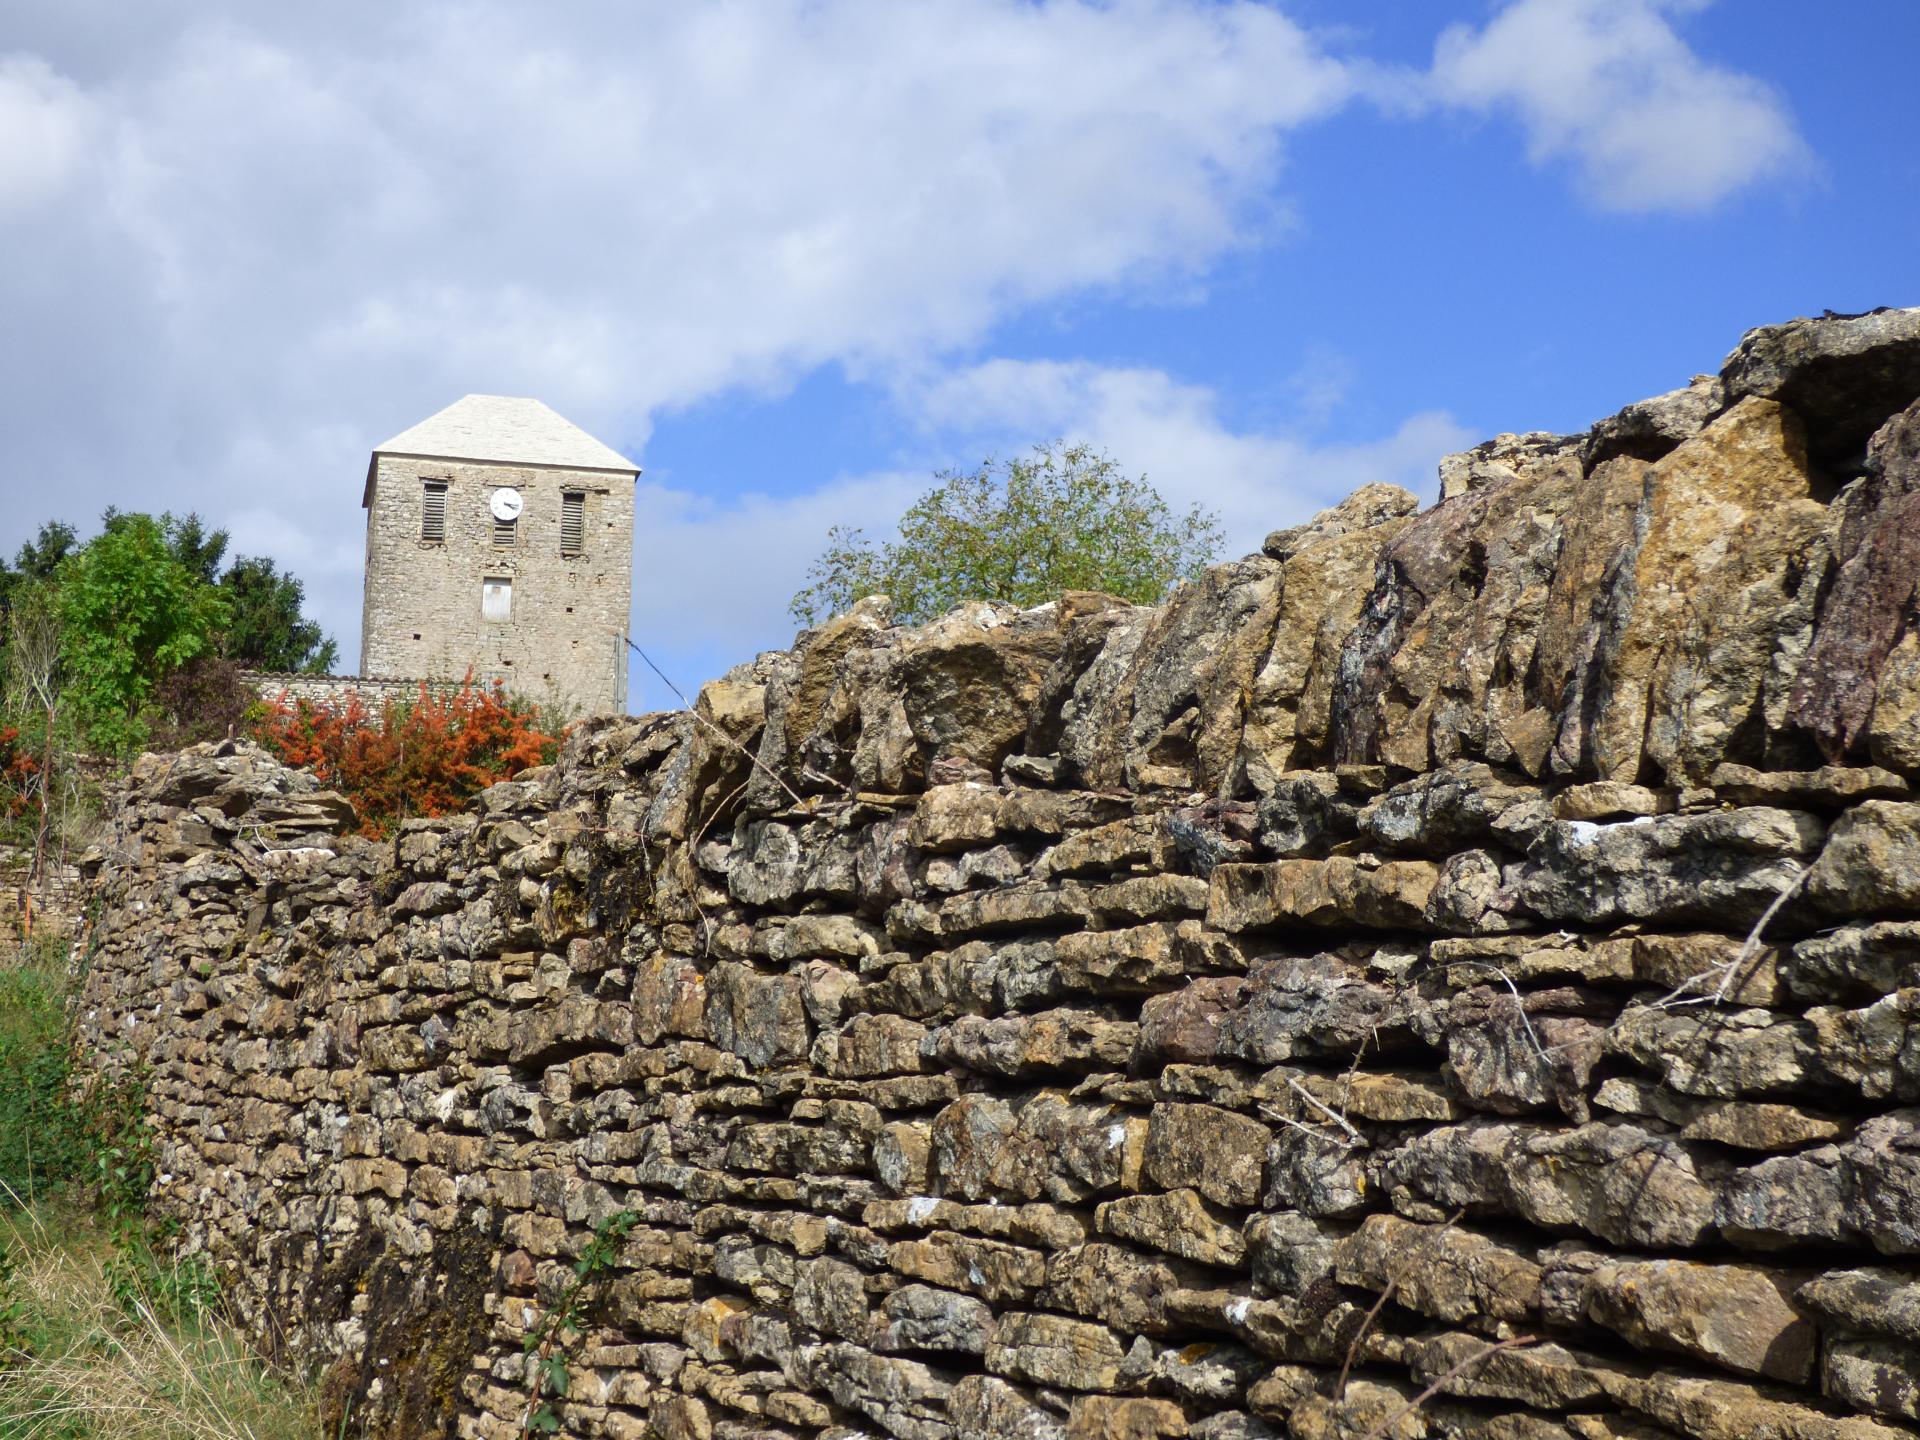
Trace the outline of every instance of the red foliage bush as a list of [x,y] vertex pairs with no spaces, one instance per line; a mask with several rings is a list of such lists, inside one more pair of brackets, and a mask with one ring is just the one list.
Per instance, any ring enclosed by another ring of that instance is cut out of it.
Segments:
[[40,769],[40,762],[20,746],[21,737],[17,727],[0,726],[0,804],[10,816],[16,817],[40,810],[41,800],[33,781]]
[[287,764],[308,768],[352,802],[362,821],[362,833],[377,838],[391,833],[403,819],[454,813],[481,789],[554,758],[560,737],[540,730],[538,707],[509,697],[500,681],[480,688],[469,678],[458,691],[434,693],[423,685],[416,701],[387,701],[376,714],[353,692],[341,703],[288,700],[285,692],[268,704],[252,725],[255,738]]

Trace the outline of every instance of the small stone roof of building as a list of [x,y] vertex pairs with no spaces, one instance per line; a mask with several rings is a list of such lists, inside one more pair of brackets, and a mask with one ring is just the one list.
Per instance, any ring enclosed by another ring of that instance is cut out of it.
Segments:
[[470,394],[374,448],[370,461],[366,501],[370,499],[374,465],[382,454],[467,461],[491,461],[582,470],[597,470],[637,476],[640,467],[572,423],[537,399]]

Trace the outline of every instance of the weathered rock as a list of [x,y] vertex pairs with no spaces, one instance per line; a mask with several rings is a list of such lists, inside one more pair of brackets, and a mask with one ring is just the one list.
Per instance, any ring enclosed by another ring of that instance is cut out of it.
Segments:
[[1246,694],[1271,639],[1277,612],[1279,566],[1261,556],[1211,569],[1201,580],[1178,591],[1163,610],[1144,616],[1139,628],[1115,628],[1102,654],[1077,681],[1059,746],[1065,772],[1092,789],[1124,784],[1150,790],[1212,791],[1226,778],[1239,749]]
[[951,1193],[970,1199],[999,1198],[1081,1200],[1090,1195],[1115,1192],[1139,1173],[1147,1126],[1141,1120],[1125,1118],[1104,1105],[1073,1105],[1055,1092],[1041,1091],[1016,1109],[1003,1101],[982,1095],[965,1096],[942,1110],[931,1126],[932,1169]]
[[1270,1133],[1266,1127],[1247,1117],[1205,1105],[1176,1104],[1155,1106],[1148,1126],[1145,1161],[1147,1172],[1157,1184],[1170,1188],[1190,1187],[1220,1205],[1245,1207],[1255,1204],[1261,1192],[1266,1151]]
[[1843,1234],[1844,1184],[1839,1146],[1819,1146],[1796,1154],[1772,1158],[1733,1173],[1722,1187],[1715,1204],[1716,1222],[1727,1237],[1748,1248],[1780,1249],[1808,1241],[1838,1241]]
[[1483,1121],[1432,1130],[1387,1155],[1380,1166],[1382,1180],[1447,1211],[1463,1207],[1509,1213],[1550,1229],[1579,1230],[1622,1244],[1681,1248],[1701,1243],[1713,1234],[1715,1194],[1694,1156],[1682,1147],[1633,1125],[1592,1124],[1565,1131]]
[[[1616,780],[1606,780],[1571,786],[1555,795],[1552,802],[1554,818],[1565,821],[1605,822],[1671,813],[1675,807],[1674,793]],[[1717,775],[1741,767],[1720,766],[1713,772]],[[1766,800],[1736,803],[1771,803]]]
[[1841,1173],[1847,1223],[1884,1255],[1920,1254],[1920,1110],[1903,1110],[1879,1116],[1862,1123],[1849,1143],[1841,1148]]
[[938,1060],[966,1069],[1009,1076],[1120,1068],[1125,1065],[1134,1048],[1137,1027],[1130,1022],[1119,1022],[1085,1011],[1057,1010],[1034,1016],[1008,1016],[995,1019],[966,1015],[928,1036],[927,1047]]
[[1303,1295],[1333,1273],[1340,1239],[1346,1234],[1345,1227],[1318,1221],[1292,1211],[1264,1212],[1248,1223],[1246,1237],[1251,1272],[1255,1283],[1274,1295]]
[[1727,403],[1724,386],[1717,376],[1696,376],[1689,386],[1628,405],[1614,415],[1594,425],[1586,440],[1584,463],[1589,471],[1607,460],[1623,454],[1645,461],[1657,460],[1687,440],[1698,434]]
[[1049,1261],[1044,1303],[1054,1309],[1086,1317],[1094,1317],[1124,1332],[1159,1335],[1175,1330],[1174,1303],[1185,1291],[1190,1277],[1186,1267],[1109,1243],[1093,1242],[1058,1254]]
[[1158,1440],[1162,1437],[1180,1437],[1189,1434],[1184,1412],[1172,1402],[1162,1399],[1083,1396],[1074,1402],[1067,1429],[1068,1440]]
[[875,1348],[888,1351],[965,1352],[983,1354],[992,1329],[993,1313],[986,1303],[973,1297],[918,1284],[903,1286],[887,1298],[884,1308],[884,1322],[875,1339]]
[[1482,1316],[1498,1320],[1525,1321],[1538,1312],[1542,1268],[1521,1252],[1480,1235],[1450,1227],[1418,1225],[1387,1215],[1370,1216],[1335,1252],[1334,1272],[1343,1283],[1379,1292],[1392,1283],[1397,1304],[1451,1323]]
[[1338,505],[1322,511],[1306,524],[1270,533],[1263,544],[1263,553],[1273,559],[1283,561],[1327,541],[1413,514],[1421,506],[1418,498],[1401,487],[1380,483],[1372,483],[1361,487]]
[[1855,453],[1887,418],[1920,395],[1920,311],[1884,308],[1864,314],[1794,320],[1749,331],[1723,364],[1721,374],[1730,398],[1761,396],[1788,404],[1807,417],[1815,449],[1824,456],[1843,458]]
[[1829,1340],[1825,1351],[1821,1384],[1825,1395],[1869,1413],[1901,1419],[1920,1419],[1920,1355],[1912,1347],[1882,1340],[1850,1337]]
[[1324,513],[1302,531],[1280,532],[1268,537],[1268,553],[1282,561],[1272,642],[1253,677],[1237,766],[1256,790],[1269,791],[1284,774],[1324,758],[1332,742],[1332,708],[1342,642],[1359,618],[1379,554],[1417,507],[1410,495],[1391,486],[1365,486],[1344,504]]
[[[1801,588],[1802,554],[1824,529],[1825,509],[1814,497],[1797,415],[1769,401],[1748,398],[1647,470],[1637,529],[1638,542],[1606,582],[1604,621],[1591,656],[1570,682],[1591,714],[1580,726],[1580,753],[1604,778],[1636,781],[1645,762],[1675,781],[1704,778],[1715,763],[1751,759],[1750,716],[1765,703],[1775,649],[1797,628],[1810,625],[1812,596]],[[1571,736],[1562,733],[1558,752],[1563,764],[1572,758]]]
[[952,1391],[949,1408],[955,1440],[1002,1440],[1009,1436],[1030,1436],[1034,1440],[1065,1440],[1065,1425],[1060,1418],[1032,1403],[1019,1389],[992,1376],[970,1375],[961,1380]]
[[1605,1038],[1607,1051],[1631,1059],[1662,1084],[1686,1095],[1719,1098],[1786,1093],[1804,1084],[1816,1064],[1815,1037],[1808,1027],[1787,1022],[1768,1011],[1755,1009],[1706,1013],[1636,1006],[1626,1011]]
[[1034,1312],[1002,1315],[985,1359],[989,1370],[1006,1378],[1076,1390],[1109,1390],[1119,1382],[1127,1352],[1121,1340],[1106,1327],[1050,1314]]
[[1002,604],[964,606],[927,627],[903,648],[898,663],[898,687],[908,725],[925,758],[959,757],[993,771],[1024,737],[1030,709],[1048,669],[1061,650],[1064,641],[1050,614],[1020,612]]
[[1640,1414],[1696,1440],[1906,1440],[1911,1433],[1858,1416],[1839,1417],[1740,1383],[1662,1375],[1643,1381],[1627,1381],[1615,1386],[1615,1398]]
[[1216,1023],[1213,1052],[1205,1057],[1228,1056],[1258,1064],[1270,1064],[1303,1055],[1355,1055],[1370,1046],[1378,1050],[1398,1050],[1406,1044],[1416,1019],[1417,997],[1369,977],[1361,967],[1333,952],[1301,958],[1279,957],[1254,963],[1238,989],[1217,992],[1232,999]]
[[1557,435],[1546,432],[1529,432],[1525,434],[1503,434],[1472,449],[1443,457],[1439,462],[1440,498],[1444,501],[1479,491],[1501,487],[1545,469],[1578,444],[1578,437]]
[[1339,796],[1333,778],[1314,771],[1307,775],[1285,773],[1275,776],[1257,808],[1258,839],[1263,848],[1283,858],[1320,852],[1351,836],[1357,828],[1358,807]]
[[[1792,995],[1801,1000],[1850,1000],[1869,999],[1920,984],[1920,922],[1894,921],[1842,926],[1829,933],[1795,943],[1780,968],[1781,979]],[[1842,889],[1855,882],[1835,873],[1834,884]]]
[[1920,804],[1871,800],[1852,809],[1835,824],[1833,832],[1809,874],[1806,887],[1809,900],[1825,912],[1855,917],[1920,910]]
[[1477,758],[1537,773],[1551,737],[1547,718],[1527,688],[1539,626],[1548,613],[1551,585],[1565,542],[1565,515],[1577,506],[1582,477],[1577,439],[1506,451],[1511,478],[1458,493],[1405,525],[1385,546],[1358,622],[1343,643],[1333,689],[1330,733],[1338,741],[1335,760],[1374,761],[1420,770],[1459,758]]
[[[1716,797],[1736,805],[1774,805],[1792,808],[1838,809],[1868,799],[1907,799],[1912,792],[1909,783],[1894,773],[1878,766],[1851,768],[1832,764],[1808,771],[1761,771],[1748,766],[1721,764],[1712,771],[1708,781]],[[1804,680],[1806,668],[1803,664],[1800,674]]]
[[1810,814],[1761,807],[1703,814],[1657,817],[1610,825],[1557,821],[1542,832],[1514,879],[1519,904],[1548,921],[1574,921],[1587,925],[1643,921],[1674,925],[1725,922],[1751,925],[1800,874],[1804,861],[1818,851],[1825,828]]
[[924,1240],[899,1241],[888,1250],[888,1263],[897,1273],[929,1284],[975,1295],[992,1304],[1019,1303],[1030,1298],[1045,1280],[1045,1260],[1036,1250],[947,1232],[936,1232]]
[[1796,1303],[1810,1310],[1836,1328],[1878,1334],[1920,1345],[1920,1275],[1882,1267],[1866,1267],[1858,1269],[1832,1271],[1807,1281],[1794,1295]]
[[1457,1093],[1474,1107],[1514,1115],[1553,1105],[1579,1120],[1587,1119],[1584,1099],[1589,1077],[1603,1050],[1603,1027],[1581,1016],[1551,1013],[1563,1005],[1581,1006],[1584,998],[1577,992],[1552,992],[1524,997],[1485,985],[1459,994],[1447,1005],[1448,1055],[1444,1072]]
[[1551,1342],[1498,1352],[1486,1338],[1456,1332],[1433,1337],[1410,1346],[1409,1363],[1416,1378],[1437,1386],[1442,1393],[1484,1400],[1512,1401],[1554,1412],[1607,1401],[1620,1375],[1619,1368],[1602,1359]]
[[1805,1275],[1746,1266],[1709,1265],[1673,1259],[1604,1264],[1586,1277],[1583,1289],[1587,1317],[1638,1344],[1689,1354],[1737,1372],[1796,1383],[1805,1382],[1813,1372],[1817,1333],[1790,1301]]
[[1664,1084],[1618,1077],[1603,1082],[1593,1097],[1595,1105],[1621,1114],[1657,1118],[1679,1127],[1680,1138],[1707,1140],[1739,1148],[1763,1151],[1791,1150],[1811,1143],[1844,1138],[1851,1130],[1850,1123],[1834,1115],[1812,1112],[1795,1105],[1765,1102],[1694,1100],[1677,1095]]
[[800,980],[792,975],[763,975],[747,965],[728,962],[716,966],[707,976],[705,1017],[706,1029],[718,1045],[759,1066],[799,1059],[807,1053],[810,1041]]
[[1126,1197],[1103,1203],[1096,1212],[1095,1223],[1099,1232],[1193,1261],[1225,1267],[1237,1266],[1245,1259],[1246,1247],[1239,1231],[1215,1216],[1195,1190],[1179,1189],[1163,1194]]
[[1423,861],[1390,861],[1370,866],[1343,857],[1326,860],[1283,860],[1265,865],[1222,865],[1214,871],[1207,912],[1207,923],[1230,934],[1300,924],[1332,928],[1428,929],[1427,904],[1439,879],[1439,867]]

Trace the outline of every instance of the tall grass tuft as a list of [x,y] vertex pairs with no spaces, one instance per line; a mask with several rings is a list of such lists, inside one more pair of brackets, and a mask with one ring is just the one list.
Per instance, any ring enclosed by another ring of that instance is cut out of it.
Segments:
[[0,963],[0,1187],[0,1198],[12,1194],[28,1204],[79,1179],[91,1160],[82,1102],[74,1089],[67,1012],[67,946],[34,940]]
[[0,1440],[319,1440],[314,1398],[264,1366],[215,1309],[187,1306],[149,1287],[129,1291],[115,1272],[116,1246],[95,1217],[66,1203],[51,1202],[0,1214],[0,1244],[7,1257],[0,1299]]
[[75,1067],[70,1020],[71,975],[65,945],[34,943],[0,949],[0,1440],[319,1440],[314,1398],[263,1365],[227,1320],[216,1276],[203,1254],[173,1255],[168,1232],[150,1222],[144,1204],[153,1167],[142,1077],[131,1072],[111,1081]]

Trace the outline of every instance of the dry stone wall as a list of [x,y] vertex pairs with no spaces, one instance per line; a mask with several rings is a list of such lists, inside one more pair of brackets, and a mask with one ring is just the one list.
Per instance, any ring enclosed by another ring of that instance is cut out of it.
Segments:
[[243,671],[241,678],[265,702],[291,705],[303,700],[311,703],[343,706],[356,696],[367,709],[377,714],[385,704],[416,701],[424,691],[443,694],[457,692],[464,681],[440,679],[381,679],[353,676],[316,675],[293,672]]
[[695,712],[586,723],[557,762],[379,846],[351,838],[344,802],[241,744],[142,760],[98,867],[99,919],[82,1020],[100,1064],[146,1066],[163,1161],[152,1204],[212,1259],[263,1347],[326,1370],[327,1434],[517,1436],[529,1414],[526,1339],[558,1305],[595,1226],[631,1214],[611,1269],[589,1280],[583,1331],[536,1355],[565,1368],[564,1433],[600,1437],[1295,1437],[1299,1440],[1896,1440],[1920,1428],[1920,630],[1911,623],[1920,571],[1920,312],[1776,326],[1747,337],[1720,375],[1623,411],[1581,437],[1507,436],[1447,462],[1438,506],[1378,485],[1146,610],[1085,594],[1033,612],[979,604],[910,631],[871,601],[703,690]]

